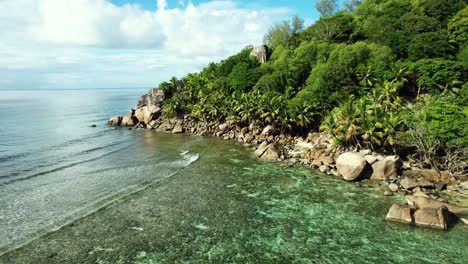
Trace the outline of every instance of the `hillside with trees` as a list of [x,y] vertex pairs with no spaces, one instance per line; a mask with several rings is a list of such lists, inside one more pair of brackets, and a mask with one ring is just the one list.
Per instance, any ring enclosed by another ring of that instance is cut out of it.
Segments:
[[199,73],[192,73],[180,79],[174,78],[159,85],[166,98],[163,107],[163,118],[173,118],[188,117],[195,121],[202,122],[272,125],[284,134],[305,135],[310,131],[320,131],[334,135],[338,143],[348,147],[360,146],[388,153],[398,153],[419,161],[424,166],[466,174],[468,139],[468,4],[462,0],[381,0],[347,1],[344,10],[337,10],[337,1],[323,0],[315,5],[321,14],[320,20],[305,29],[303,19],[296,17],[273,26],[265,37],[265,43],[269,48],[269,60],[262,64],[249,54],[253,47],[247,47],[237,54],[217,63],[211,63]]

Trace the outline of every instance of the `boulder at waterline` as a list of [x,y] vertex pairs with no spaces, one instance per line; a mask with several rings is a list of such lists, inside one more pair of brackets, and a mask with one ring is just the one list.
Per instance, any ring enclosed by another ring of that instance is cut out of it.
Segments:
[[180,124],[176,124],[178,125],[175,125],[172,131],[173,134],[179,134],[184,132],[183,126]]
[[144,124],[148,124],[153,120],[158,118],[161,111],[161,108],[154,105],[147,105],[145,106],[144,106],[135,110],[135,115],[134,115],[138,120],[139,122],[143,122]]
[[125,115],[122,119],[121,125],[124,126],[132,126],[136,125],[137,121],[133,116],[132,113],[128,113],[130,114]]
[[400,174],[403,163],[401,159],[397,156],[389,156],[385,158],[383,159],[385,160],[374,162],[376,163],[372,164],[373,172],[371,176],[371,180],[384,180],[389,178],[398,176]]
[[227,123],[223,123],[224,124],[220,124],[218,127],[219,132],[222,134],[223,134],[228,130],[229,126]]
[[446,230],[449,226],[450,214],[448,210],[445,206],[443,206],[436,208],[421,208],[417,210],[414,214],[414,221],[417,226],[420,226]]
[[107,125],[114,126],[120,126],[122,118],[123,117],[118,116],[114,116],[110,118],[107,123],[109,124]]
[[386,216],[385,220],[390,221],[399,222],[403,223],[410,224],[413,222],[412,215],[414,209],[409,206],[405,205],[393,204],[388,213]]
[[279,161],[278,160],[280,156],[279,151],[275,146],[274,144],[269,144],[264,152],[261,156],[260,158],[263,160],[273,162]]
[[336,161],[336,166],[338,171],[346,181],[353,181],[362,177],[365,173],[367,166],[369,166],[367,162],[361,155],[351,152],[347,152],[340,155]]
[[259,158],[263,155],[267,148],[268,144],[265,142],[263,142],[257,149],[254,153],[255,156]]

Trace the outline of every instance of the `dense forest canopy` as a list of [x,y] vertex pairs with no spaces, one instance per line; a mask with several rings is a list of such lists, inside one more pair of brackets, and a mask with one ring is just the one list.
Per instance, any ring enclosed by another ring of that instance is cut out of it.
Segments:
[[190,74],[180,79],[173,78],[168,82],[161,83],[159,87],[164,90],[167,99],[163,108],[165,117],[169,118],[185,116],[204,122],[234,122],[247,125],[253,123],[261,125],[272,124],[284,133],[299,134],[320,130],[333,134],[341,145],[357,145],[391,151],[417,145],[420,155],[426,155],[429,150],[436,152],[468,148],[468,2],[461,0],[384,0],[346,1],[344,10],[337,10],[337,1],[321,0],[315,5],[321,13],[321,19],[305,29],[302,19],[296,17],[273,26],[265,37],[265,42],[269,47],[269,61],[261,65],[250,53],[253,47],[247,47],[237,54],[217,63],[211,63],[199,73]]

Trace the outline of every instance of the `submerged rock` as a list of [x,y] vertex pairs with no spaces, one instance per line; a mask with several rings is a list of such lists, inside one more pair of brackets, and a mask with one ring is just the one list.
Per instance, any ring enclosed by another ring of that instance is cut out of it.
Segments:
[[400,222],[402,223],[411,224],[413,221],[412,217],[412,213],[414,209],[409,206],[405,205],[393,204],[388,213],[386,216],[385,220],[390,221]]
[[414,214],[414,221],[416,225],[420,226],[446,230],[449,225],[450,215],[448,209],[444,206],[436,208],[421,208],[417,210]]
[[338,171],[346,181],[353,181],[361,177],[365,172],[366,168],[368,164],[366,160],[360,155],[352,152],[348,152],[340,155],[336,161],[336,166]]
[[406,196],[405,198],[408,204],[411,205],[415,206],[422,209],[423,208],[430,208],[437,209],[441,207],[443,207],[447,208],[450,212],[456,216],[466,225],[468,225],[468,207],[464,207],[446,203],[436,200],[421,196]]

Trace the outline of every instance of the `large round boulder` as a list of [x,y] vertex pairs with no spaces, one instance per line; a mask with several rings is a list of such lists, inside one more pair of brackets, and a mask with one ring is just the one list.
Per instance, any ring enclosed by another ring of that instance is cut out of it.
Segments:
[[360,155],[355,153],[347,152],[340,155],[336,161],[336,166],[338,171],[343,178],[348,181],[353,181],[358,179],[364,175],[368,165],[367,161]]

